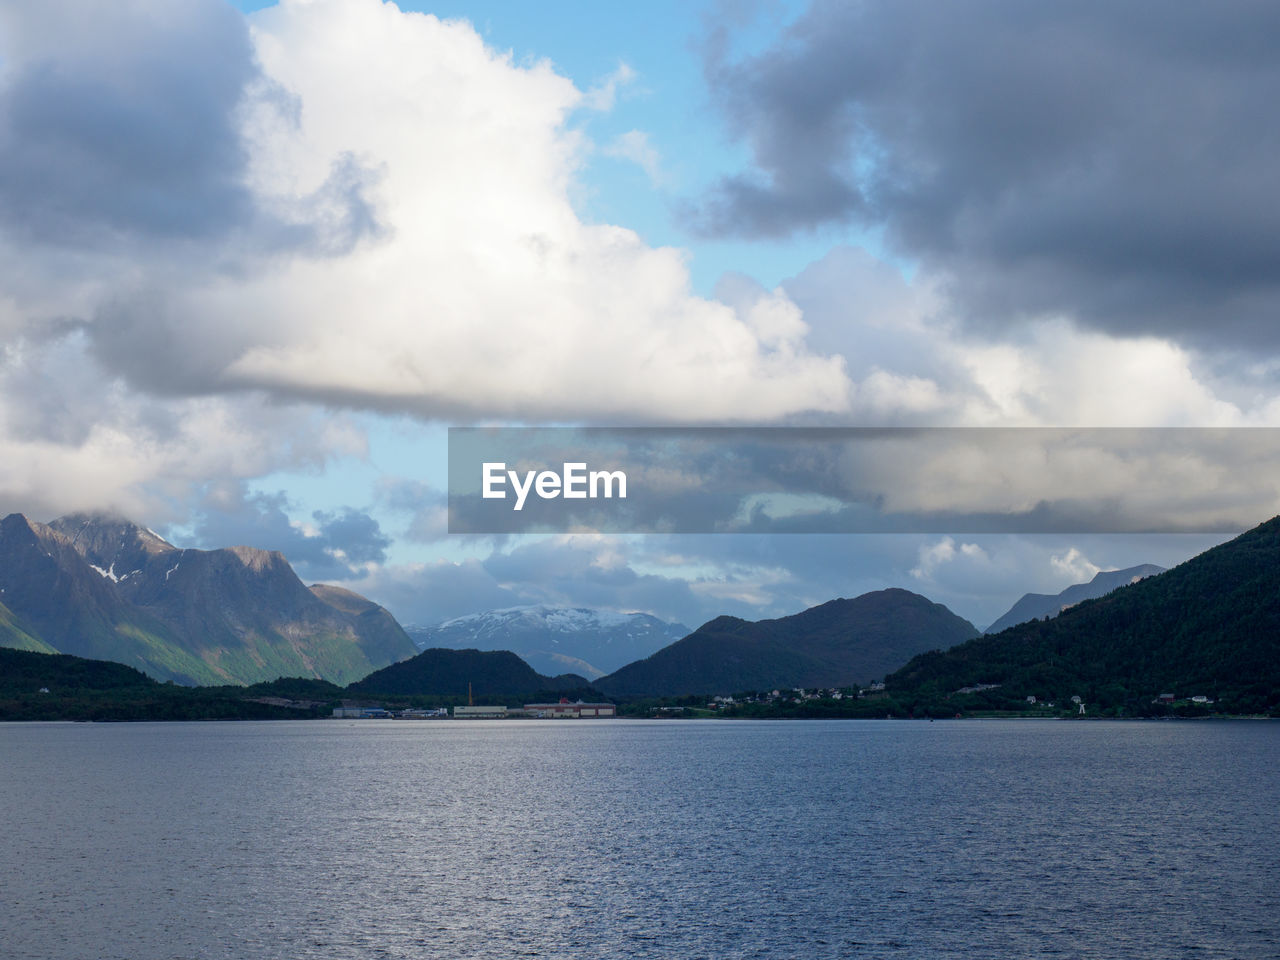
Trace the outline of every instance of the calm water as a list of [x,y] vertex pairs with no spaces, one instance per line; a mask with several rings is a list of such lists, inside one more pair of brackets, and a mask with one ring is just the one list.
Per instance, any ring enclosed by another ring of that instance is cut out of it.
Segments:
[[0,725],[0,955],[6,958],[542,958],[1126,957],[1280,958],[1280,723],[839,722],[328,722],[91,725]]

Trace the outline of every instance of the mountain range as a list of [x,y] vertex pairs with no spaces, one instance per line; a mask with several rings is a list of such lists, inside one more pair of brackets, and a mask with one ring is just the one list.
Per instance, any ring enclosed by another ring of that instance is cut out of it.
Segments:
[[73,514],[43,525],[14,513],[0,521],[0,645],[121,662],[159,678],[186,684],[248,684],[283,676],[319,677],[344,684],[417,652],[410,639],[386,610],[357,595],[333,586],[305,587],[281,553],[240,546],[209,550],[179,549],[150,530],[113,515]]
[[618,698],[706,695],[778,688],[863,685],[884,676],[891,697],[904,703],[948,703],[958,695],[1004,710],[1025,697],[1080,697],[1112,709],[1132,713],[1158,693],[1204,694],[1243,709],[1274,710],[1280,693],[1280,517],[1166,572],[1150,565],[1102,573],[1055,596],[1027,594],[998,622],[1023,621],[986,637],[945,607],[906,590],[892,589],[835,600],[786,617],[756,622],[721,616],[675,640],[686,629],[648,616],[546,606],[515,608],[460,618],[414,632],[422,653],[387,610],[340,586],[303,584],[281,553],[241,547],[204,550],[178,549],[154,532],[117,516],[75,514],[42,525],[14,513],[0,521],[0,647],[122,663],[165,681],[207,686],[260,684],[281,677],[318,678],[290,683],[331,682],[360,694],[443,696],[506,696],[594,688]]
[[850,599],[836,599],[791,616],[753,622],[727,616],[717,617],[680,641],[596,681],[592,685],[614,696],[671,696],[691,694],[723,694],[780,687],[854,686],[880,679],[919,652],[950,647],[978,635],[978,629],[943,606],[903,589],[886,589]]
[[1162,694],[1184,697],[1201,696],[1224,704],[1233,712],[1273,712],[1280,704],[1280,516],[1169,570],[1074,605],[1050,620],[1034,620],[959,645],[949,650],[920,655],[885,680],[892,696],[925,702],[975,696],[989,705],[1004,707],[1028,698],[1063,700],[1076,695],[1096,707],[1127,713],[1139,712]]
[[983,633],[995,634],[1017,624],[1056,616],[1064,610],[1084,600],[1099,598],[1120,587],[1129,585],[1147,577],[1163,573],[1165,568],[1152,564],[1145,564],[1120,570],[1101,571],[1086,583],[1075,584],[1055,595],[1027,593],[1014,604],[1012,608],[986,628]]
[[611,611],[541,605],[502,609],[455,618],[432,627],[408,626],[406,631],[420,650],[435,648],[512,651],[539,672],[550,675],[571,672],[593,680],[650,655],[691,633],[688,627],[641,613],[616,613]]

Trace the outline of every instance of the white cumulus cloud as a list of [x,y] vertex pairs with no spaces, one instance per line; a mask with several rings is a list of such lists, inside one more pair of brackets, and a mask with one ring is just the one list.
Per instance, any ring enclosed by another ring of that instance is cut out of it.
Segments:
[[[402,11],[379,0],[286,0],[251,17],[246,34],[204,2],[176,10],[157,0],[141,0],[129,8],[96,10],[98,21],[127,20],[130,49],[146,48],[149,29],[168,44],[196,46],[183,10],[217,20],[226,54],[241,66],[218,75],[220,99],[204,96],[201,74],[182,75],[180,57],[155,58],[165,70],[151,77],[146,56],[127,58],[138,85],[165,79],[183,98],[170,105],[164,86],[152,90],[117,138],[169,143],[186,134],[172,118],[189,100],[206,110],[231,168],[195,164],[172,182],[174,190],[195,191],[203,205],[190,211],[133,169],[109,162],[110,142],[85,141],[83,163],[65,178],[91,171],[105,192],[123,178],[140,199],[124,213],[85,200],[80,215],[96,217],[95,233],[43,237],[39,247],[24,248],[15,198],[0,199],[0,247],[13,257],[0,274],[44,279],[15,285],[22,299],[0,305],[0,324],[28,328],[54,314],[84,325],[99,362],[140,389],[170,395],[258,390],[275,397],[436,417],[682,421],[772,419],[807,411],[844,411],[849,388],[842,358],[811,352],[799,317],[764,326],[722,303],[693,295],[683,250],[649,247],[629,228],[581,221],[569,198],[586,146],[568,122],[576,109],[606,108],[633,73],[625,66],[585,95],[546,61],[523,65],[488,47],[469,23]],[[11,105],[57,101],[63,110],[92,111],[102,56],[65,57],[60,75],[17,64],[0,93]],[[144,201],[171,217],[203,218],[186,230],[155,215],[142,221]],[[57,47],[57,24],[42,24],[41,42]],[[16,138],[17,108],[0,115]],[[19,172],[44,175],[33,160]]]

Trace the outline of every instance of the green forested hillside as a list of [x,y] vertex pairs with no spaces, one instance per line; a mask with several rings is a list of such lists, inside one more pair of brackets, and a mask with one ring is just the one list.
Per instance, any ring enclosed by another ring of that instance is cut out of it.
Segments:
[[[1280,706],[1280,521],[1278,517],[1167,572],[1066,610],[1056,618],[1023,624],[942,652],[921,655],[887,679],[891,695],[922,701],[950,697],[957,703],[1007,704],[1030,697],[1061,700],[1076,696],[1103,709],[1143,712],[1163,692],[1180,698],[1206,696],[1225,712],[1265,712]],[[960,697],[954,692],[981,684],[1000,684],[998,688]]]
[[318,715],[318,710],[307,713],[254,699],[279,694],[269,686],[265,689],[237,687],[189,687],[157,681],[124,664],[61,654],[40,653],[0,647],[0,720],[184,720],[207,719],[274,719]]

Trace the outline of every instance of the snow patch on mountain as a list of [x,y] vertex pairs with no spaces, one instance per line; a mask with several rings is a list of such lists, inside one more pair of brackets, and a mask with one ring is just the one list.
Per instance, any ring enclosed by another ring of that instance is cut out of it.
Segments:
[[90,566],[105,579],[109,579],[113,582],[118,582],[119,578],[114,574],[114,563],[112,563],[109,569],[104,569],[101,567],[90,563]]

